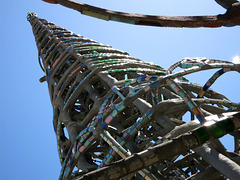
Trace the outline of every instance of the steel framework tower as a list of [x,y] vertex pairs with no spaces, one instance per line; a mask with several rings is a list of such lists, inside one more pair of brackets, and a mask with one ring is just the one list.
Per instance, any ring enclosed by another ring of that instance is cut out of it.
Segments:
[[[231,62],[203,58],[183,59],[166,70],[159,66],[132,57],[127,53],[75,34],[65,29],[38,17],[33,13],[28,13],[28,19],[31,23],[39,54],[39,61],[45,75],[40,82],[47,81],[51,101],[53,108],[53,116],[54,128],[57,137],[58,151],[62,168],[59,179],[166,179],[216,179],[237,178],[240,174],[240,167],[238,166],[239,132],[234,130],[239,129],[239,112],[240,104],[229,101],[224,95],[208,89],[217,78],[228,71],[240,71],[240,64]],[[190,82],[184,77],[184,75],[208,69],[219,69],[206,83],[203,87]],[[230,152],[225,149],[218,138],[230,132],[235,139],[235,152]],[[197,147],[211,139],[216,139],[203,146]],[[186,121],[186,113],[190,114],[191,121]],[[178,72],[173,72],[178,67],[185,69]],[[210,148],[212,155],[208,154]],[[227,159],[222,161],[222,156]]]

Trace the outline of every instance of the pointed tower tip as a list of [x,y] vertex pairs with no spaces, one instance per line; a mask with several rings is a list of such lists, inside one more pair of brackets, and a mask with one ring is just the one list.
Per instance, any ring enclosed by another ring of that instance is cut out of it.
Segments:
[[30,21],[32,19],[30,18],[37,17],[37,14],[32,12],[28,12],[27,16],[27,20]]

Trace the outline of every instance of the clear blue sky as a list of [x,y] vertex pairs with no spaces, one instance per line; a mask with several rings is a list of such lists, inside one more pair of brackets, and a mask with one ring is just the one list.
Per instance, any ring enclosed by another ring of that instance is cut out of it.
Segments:
[[[188,29],[166,28],[139,26],[113,22],[109,22],[85,16],[77,12],[58,5],[48,4],[39,0],[25,0],[9,1],[5,0],[1,2],[0,13],[0,32],[1,36],[0,51],[0,75],[1,79],[0,102],[1,123],[0,128],[0,153],[1,157],[0,164],[0,179],[5,180],[13,180],[17,179],[24,180],[49,180],[58,179],[60,169],[60,165],[57,152],[56,140],[52,124],[52,109],[48,94],[47,85],[38,81],[44,74],[39,67],[37,59],[37,50],[34,37],[29,23],[26,19],[27,12],[31,11],[36,13],[41,17],[84,36],[98,41],[104,44],[112,45],[115,48],[126,51],[131,55],[140,59],[158,64],[165,68],[185,57],[205,57],[232,61],[233,57],[240,54],[240,43],[239,27],[212,29],[208,28]],[[95,1],[91,0],[81,2],[120,11],[160,15],[206,15],[224,13],[224,9],[212,0],[182,0],[178,1],[174,0],[156,1],[158,0],[133,0],[129,1],[125,0],[118,1],[104,0]],[[240,74],[235,72],[225,73],[211,88],[227,95],[232,101],[236,102],[240,101],[239,91],[240,87]],[[203,85],[212,73],[202,72],[188,78],[194,82]],[[232,138],[224,139],[224,143],[228,147],[232,148]]]

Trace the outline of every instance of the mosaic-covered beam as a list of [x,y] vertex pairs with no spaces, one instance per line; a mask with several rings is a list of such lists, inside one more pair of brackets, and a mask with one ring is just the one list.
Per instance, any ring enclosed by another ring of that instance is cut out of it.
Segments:
[[215,0],[225,8],[227,8],[226,14],[211,16],[157,16],[140,14],[136,14],[123,12],[119,12],[105,9],[93,6],[72,0],[43,0],[43,1],[55,4],[60,4],[66,7],[76,10],[82,14],[104,20],[121,22],[130,24],[151,26],[166,27],[212,27],[212,28],[224,26],[233,26],[240,25],[240,3],[237,1],[233,1]]

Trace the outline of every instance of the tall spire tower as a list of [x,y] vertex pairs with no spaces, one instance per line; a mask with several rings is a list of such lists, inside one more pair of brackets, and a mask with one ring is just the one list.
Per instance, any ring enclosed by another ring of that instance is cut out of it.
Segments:
[[[40,81],[47,81],[50,98],[53,108],[53,115],[54,129],[57,137],[58,151],[62,168],[59,179],[78,179],[91,178],[94,173],[113,162],[119,169],[102,173],[103,176],[94,177],[100,179],[118,179],[122,177],[129,179],[185,179],[194,176],[210,176],[213,171],[218,178],[224,176],[216,170],[215,164],[220,162],[216,159],[209,161],[205,158],[206,152],[199,150],[195,152],[188,149],[180,152],[181,147],[177,146],[166,151],[166,154],[160,154],[165,158],[156,161],[150,157],[144,160],[141,155],[149,147],[156,147],[165,141],[170,142],[174,138],[207,122],[206,116],[220,114],[227,119],[229,115],[221,114],[228,111],[236,111],[240,104],[229,101],[222,94],[208,89],[215,80],[224,73],[232,70],[239,71],[239,66],[234,63],[203,58],[184,59],[165,70],[161,67],[132,57],[127,53],[102,44],[74,33],[38,17],[33,13],[28,13],[28,19],[32,28],[39,54],[39,62],[45,75]],[[183,76],[194,72],[215,68],[221,68],[203,87],[187,81]],[[131,165],[127,164],[117,166],[121,159],[125,160],[129,157],[135,157]],[[192,121],[195,116],[197,120],[186,123],[183,117],[189,111]],[[178,67],[186,69],[173,74],[173,70]],[[227,132],[221,125],[217,130]],[[211,138],[199,133],[199,137]],[[238,151],[237,143],[234,150]],[[215,131],[209,133],[214,135]]]

